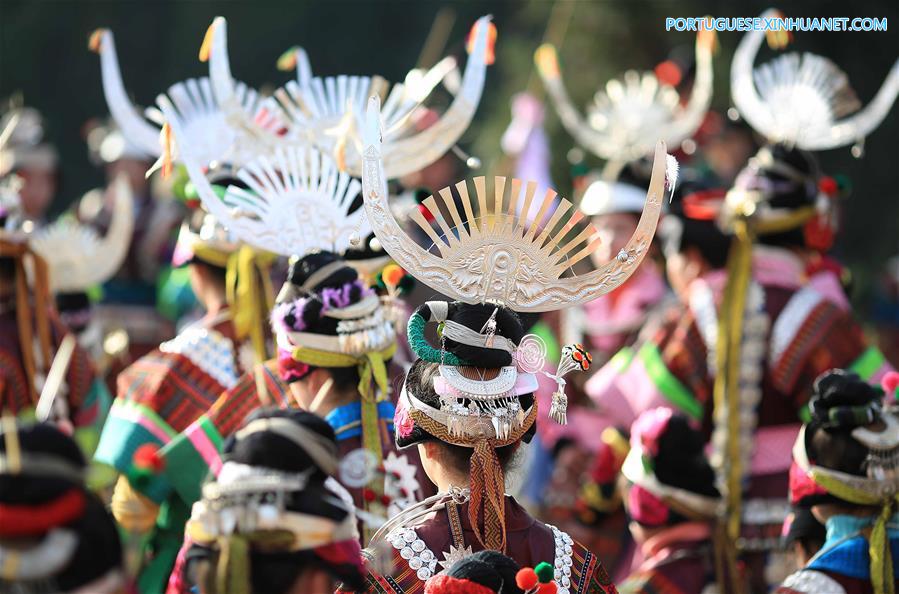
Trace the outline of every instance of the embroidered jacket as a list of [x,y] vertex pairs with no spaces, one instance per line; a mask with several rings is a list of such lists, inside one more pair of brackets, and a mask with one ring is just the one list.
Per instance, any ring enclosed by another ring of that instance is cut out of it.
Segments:
[[[861,533],[873,523],[871,519],[843,516],[834,516],[827,520],[827,538],[823,547],[809,562],[806,567],[788,577],[782,585],[776,590],[776,594],[872,594],[874,590],[871,582],[869,544]],[[893,559],[899,559],[899,516],[894,516],[893,520],[888,526],[888,536]],[[894,565],[894,578],[899,585],[899,567]]]
[[[240,347],[232,340],[233,330],[230,321],[218,319],[207,323],[199,322],[188,327],[177,336],[132,364],[118,376],[118,394],[111,409],[95,455],[96,459],[112,466],[126,477],[133,471],[133,459],[136,449],[145,444],[163,447],[208,410],[224,390],[236,384],[240,371]],[[138,588],[141,594],[155,594],[163,592],[183,539],[183,530],[190,513],[190,504],[176,495],[166,475],[160,473],[148,477],[138,485],[130,486],[160,506],[155,528],[148,539],[146,562],[138,578]]]
[[[853,318],[835,276],[828,271],[806,278],[801,262],[789,252],[758,246],[753,255],[753,279],[749,286],[742,344],[741,374],[754,381],[741,383],[740,406],[757,412],[757,423],[741,428],[741,451],[746,452],[746,471],[751,478],[744,503],[742,536],[755,548],[767,549],[777,546],[780,527],[789,510],[783,494],[787,492],[791,452],[802,421],[808,417],[807,403],[815,377],[832,368],[851,369],[867,381],[877,382],[891,367],[877,348],[868,344],[860,326]],[[718,325],[718,310],[726,279],[725,271],[715,271],[691,284],[686,305],[673,305],[648,327],[634,349],[619,354],[587,382],[587,392],[608,415],[607,424],[629,427],[640,411],[659,406],[671,406],[693,418],[711,434]]]
[[[443,569],[444,564],[450,565],[468,545],[475,551],[481,549],[468,519],[467,503],[458,506],[451,504],[444,510],[434,512],[407,525],[398,527],[387,534],[384,542],[376,542],[363,552],[369,568],[366,593],[422,594],[426,580]],[[602,563],[595,555],[556,527],[544,524],[534,519],[511,497],[506,497],[507,554],[523,566],[533,566],[542,561],[552,562],[555,567],[555,577],[559,594],[613,594],[617,592]]]
[[[96,375],[94,367],[86,351],[81,347],[76,345],[66,373],[63,391],[69,419],[74,425],[75,437],[86,457],[92,456],[95,449],[111,403],[111,397],[102,379]],[[18,416],[33,416],[36,403],[31,400],[32,390],[28,387],[19,341],[16,314],[14,310],[0,313],[0,409]],[[67,330],[55,317],[51,316],[51,347],[55,353]],[[46,362],[47,368],[53,362]]]
[[642,547],[645,560],[631,575],[617,586],[622,594],[698,594],[715,581],[711,544],[711,532],[707,524],[687,523],[669,528],[646,541]]
[[[754,408],[758,414],[756,432],[745,436],[751,452],[749,467],[753,480],[750,496],[781,499],[787,487],[787,473],[791,460],[790,453],[802,420],[808,416],[806,406],[814,379],[829,368],[848,368],[870,382],[878,381],[891,367],[877,348],[869,345],[832,273],[826,272],[805,279],[799,260],[785,251],[763,248],[753,256],[754,276],[746,301],[756,307],[744,324],[743,363],[757,381],[753,394],[741,393],[741,398],[752,396],[759,399]],[[633,349],[619,354],[587,383],[587,392],[608,415],[608,424],[628,427],[640,411],[659,406],[672,406],[711,429],[718,326],[718,309],[726,274],[718,270],[691,284],[687,305],[674,305],[647,327],[642,340]],[[752,537],[776,539],[777,516],[786,511],[785,504],[778,509],[748,508],[746,513],[755,517],[751,524],[774,525],[774,533],[758,533]]]

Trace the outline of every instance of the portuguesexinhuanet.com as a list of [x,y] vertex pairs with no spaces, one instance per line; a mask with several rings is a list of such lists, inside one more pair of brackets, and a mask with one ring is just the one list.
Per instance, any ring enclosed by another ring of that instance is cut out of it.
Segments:
[[703,30],[712,30],[720,32],[779,31],[798,32],[821,31],[887,31],[887,18],[849,17],[799,17],[795,18],[781,17],[702,17],[696,18],[666,17],[665,22],[666,31],[682,31],[697,32]]

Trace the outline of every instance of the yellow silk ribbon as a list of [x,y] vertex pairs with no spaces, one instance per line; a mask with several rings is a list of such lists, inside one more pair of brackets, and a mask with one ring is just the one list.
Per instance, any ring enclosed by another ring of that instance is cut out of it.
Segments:
[[273,306],[273,290],[270,277],[270,268],[278,256],[267,252],[256,250],[244,244],[237,250],[229,253],[208,245],[197,244],[191,247],[196,257],[213,265],[226,269],[226,299],[232,311],[232,319],[237,340],[250,338],[254,351],[260,362],[267,359],[265,333],[267,313]]
[[[722,314],[719,319],[716,366],[718,370],[715,380],[713,394],[715,411],[725,411],[726,435],[725,456],[726,514],[725,522],[728,546],[725,556],[728,566],[726,572],[730,577],[732,590],[740,593],[742,585],[736,568],[737,553],[735,545],[740,533],[742,494],[742,469],[740,448],[739,379],[742,329],[747,291],[751,275],[751,263],[753,239],[745,220],[737,220],[734,225],[735,239],[728,262],[728,278],[722,304]],[[723,576],[719,575],[719,581],[724,580]]]
[[[383,350],[356,355],[319,350],[306,347],[296,347],[292,354],[294,360],[316,367],[356,367],[360,378],[358,389],[361,396],[361,422],[363,447],[376,456],[379,467],[383,460],[381,440],[378,424],[377,402],[385,399],[388,389],[388,381],[386,361],[394,356],[397,346],[395,342]],[[378,494],[383,493],[383,484],[373,480],[369,486]],[[373,382],[377,387],[377,392],[372,389]]]
[[899,494],[888,497],[881,496],[863,491],[848,485],[824,473],[811,469],[810,474],[815,483],[819,485],[838,498],[860,505],[881,506],[881,511],[872,529],[869,539],[870,573],[875,594],[896,594],[892,554],[887,536],[887,524],[896,511],[899,504]]

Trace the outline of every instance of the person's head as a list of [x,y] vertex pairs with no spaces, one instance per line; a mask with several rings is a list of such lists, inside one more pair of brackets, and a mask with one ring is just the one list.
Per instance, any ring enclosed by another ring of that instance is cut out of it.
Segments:
[[[529,441],[535,430],[536,409],[533,396],[537,383],[533,372],[542,367],[542,357],[532,335],[528,340],[532,343],[524,344],[524,330],[517,313],[500,305],[431,301],[418,308],[409,319],[408,342],[418,358],[406,377],[395,415],[396,444],[402,449],[417,444],[425,471],[441,490],[457,487],[470,487],[474,500],[468,513],[475,518],[481,513],[481,501],[502,499],[505,489],[505,471],[522,441]],[[440,323],[441,348],[434,348],[424,336],[427,322]],[[502,524],[503,510],[488,509],[484,503],[485,525]],[[506,534],[486,534],[488,548],[503,549]]]
[[813,514],[809,508],[794,507],[784,522],[783,535],[784,544],[793,555],[796,565],[795,570],[806,566],[809,561],[823,546],[826,539],[826,530],[824,526]]
[[622,473],[626,481],[626,510],[633,521],[632,528],[635,538],[642,539],[655,530],[690,521],[711,521],[715,516],[720,495],[715,485],[715,473],[704,453],[704,439],[699,429],[693,426],[687,417],[668,408],[655,408],[642,413],[631,427],[631,449],[622,467]]
[[701,154],[719,181],[724,184],[731,184],[739,172],[758,147],[753,137],[752,129],[743,122],[733,122],[728,119],[717,116],[713,121],[717,124],[712,132],[701,144]]
[[33,585],[46,584],[47,590],[55,592],[86,591],[107,594],[121,587],[122,552],[117,530],[113,521],[102,502],[85,488],[86,463],[77,444],[72,439],[50,424],[31,424],[14,421],[10,418],[4,418],[0,430],[0,502],[5,512],[0,527],[0,557],[6,557],[9,550],[38,559],[44,557],[45,563],[20,564],[0,579],[0,591],[16,591],[22,586],[26,592]]
[[580,200],[579,209],[584,215],[589,216],[599,235],[601,241],[599,247],[590,256],[596,266],[609,262],[623,249],[635,231],[645,203],[646,191],[640,187],[645,182],[627,169],[618,181],[611,182],[592,174],[588,176],[589,182]]
[[[188,553],[184,576],[204,594],[222,594],[223,585],[216,577],[229,569],[225,565],[249,561],[249,574],[240,591],[250,594],[290,594],[302,592],[333,592],[339,580],[352,587],[362,586],[361,557],[352,510],[328,480],[338,467],[337,445],[333,430],[327,422],[311,413],[294,409],[259,409],[249,416],[235,435],[224,443],[224,464],[216,480],[204,487],[203,498],[194,508],[187,530],[195,544]],[[242,558],[227,543],[236,540],[247,543],[246,557]],[[231,523],[228,514],[239,519]]]
[[[803,427],[794,449],[795,467],[790,475],[794,503],[811,508],[822,523],[830,516],[840,513],[876,515],[881,507],[878,493],[899,492],[899,471],[894,460],[899,451],[899,423],[894,412],[884,409],[882,390],[864,381],[854,373],[835,368],[816,379],[809,405],[811,420]],[[848,481],[853,483],[844,489],[838,486]]]
[[681,196],[672,203],[669,210],[660,223],[658,233],[662,246],[668,280],[677,295],[684,298],[691,283],[712,271],[722,269],[726,266],[731,238],[719,229],[716,220],[723,203],[724,195],[723,190],[700,188],[693,186],[687,186],[681,189]]
[[[446,478],[467,481],[471,469],[472,447],[456,444],[431,434],[424,428],[407,420],[397,425],[396,441],[399,448],[417,445],[425,472],[434,483]],[[495,311],[496,333],[518,345],[525,333],[518,315],[509,309],[488,304],[471,305],[458,302],[447,304],[446,320],[479,333]],[[456,368],[462,376],[474,379],[495,380],[501,369],[515,364],[510,353],[503,350],[473,346],[451,339],[444,330],[443,346],[447,352],[464,362],[477,363]],[[444,375],[449,369],[440,370],[440,364],[420,358],[414,362],[407,375],[404,388],[406,392],[427,406],[437,409],[441,408],[441,396],[436,386],[444,386],[448,380]],[[494,448],[502,470],[507,470],[521,442],[517,440],[512,443]],[[534,401],[533,394],[527,393],[515,397],[516,405],[523,411],[530,409]],[[431,305],[426,304],[416,313],[433,316]],[[533,425],[522,433],[522,439],[529,441],[535,429]],[[397,414],[405,419],[408,412],[401,402]],[[463,398],[460,403],[464,408],[472,405],[471,400]]]
[[226,301],[226,285],[228,260],[230,255],[240,247],[212,216],[198,209],[190,213],[180,229],[172,259],[173,267],[188,267],[191,287],[198,301],[208,310],[224,305]]
[[523,590],[517,585],[516,577],[521,568],[517,562],[499,552],[491,550],[483,550],[468,556],[456,562],[444,572],[429,578],[425,584],[425,594],[523,594]]
[[90,160],[97,166],[102,166],[105,170],[107,182],[111,184],[115,180],[122,174],[125,175],[131,189],[139,197],[143,197],[147,192],[149,185],[146,172],[152,166],[153,158],[128,140],[112,120],[102,121],[94,118],[85,124],[86,140]]
[[724,213],[725,225],[740,217],[746,218],[756,234],[760,244],[795,250],[803,250],[808,247],[806,231],[808,225],[820,216],[820,211],[832,207],[819,190],[819,179],[821,175],[817,162],[811,153],[777,144],[763,147],[749,161],[737,177],[726,198]]
[[55,148],[45,141],[44,121],[40,113],[33,108],[23,107],[8,111],[0,120],[0,131],[6,140],[5,144],[0,148],[0,176],[15,174],[21,182],[20,194],[22,213],[25,218],[38,220],[43,219],[56,193],[57,185],[57,166],[58,156]]
[[[336,254],[329,252],[315,252],[292,262],[287,279],[278,296],[271,317],[279,352],[279,368],[282,379],[290,384],[292,394],[303,407],[309,407],[324,386],[330,385],[329,390],[336,394],[354,394],[357,400],[361,368],[370,352],[384,352],[388,361],[393,352],[388,352],[395,344],[395,333],[391,322],[384,317],[380,301],[373,291],[358,278],[358,273]],[[334,361],[333,365],[320,365],[322,357]]]

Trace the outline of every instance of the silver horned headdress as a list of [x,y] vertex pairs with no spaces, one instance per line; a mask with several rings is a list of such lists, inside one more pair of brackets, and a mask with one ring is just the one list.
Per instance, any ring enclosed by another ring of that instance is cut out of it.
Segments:
[[[379,77],[359,76],[313,77],[304,52],[298,56],[298,78],[274,93],[275,100],[266,103],[284,127],[281,135],[260,126],[251,113],[241,107],[239,87],[232,78],[227,48],[227,21],[217,16],[211,27],[210,75],[216,99],[223,109],[230,124],[244,131],[257,152],[270,152],[280,146],[300,144],[311,145],[332,156],[342,169],[355,176],[361,176],[363,140],[361,132],[365,116],[365,102],[370,95],[381,93],[388,85]],[[480,100],[486,75],[489,17],[483,17],[477,21],[474,48],[468,60],[459,90],[449,108],[435,124],[422,131],[415,131],[413,112],[422,105],[438,83],[456,65],[442,61],[424,75],[393,86],[385,101],[383,151],[385,173],[393,179],[422,169],[449,151],[469,125]]]
[[126,179],[120,175],[111,186],[114,197],[114,206],[110,225],[105,235],[101,237],[93,228],[79,223],[71,217],[66,217],[36,231],[29,240],[32,249],[46,261],[49,269],[50,290],[55,293],[82,292],[111,278],[119,269],[127,254],[131,240],[134,222],[133,195]]
[[[214,162],[225,162],[237,166],[252,158],[253,153],[245,132],[230,124],[213,93],[211,82],[207,77],[193,78],[174,84],[156,99],[157,109],[148,109],[143,113],[131,103],[123,82],[112,32],[101,28],[91,36],[91,47],[100,54],[103,89],[108,107],[113,118],[127,140],[153,158],[162,156],[166,148],[161,139],[164,123],[161,111],[166,111],[165,120],[178,119],[183,135],[190,135],[196,160],[205,167]],[[279,124],[269,116],[269,111],[265,109],[266,100],[253,89],[241,83],[234,83],[232,104],[262,129],[275,130]]]
[[605,160],[625,163],[650,155],[659,139],[674,147],[692,136],[699,127],[709,107],[712,93],[712,53],[714,42],[714,32],[704,30],[696,36],[696,76],[689,99],[683,105],[676,89],[659,81],[653,72],[638,73],[632,70],[625,73],[622,80],[612,79],[606,83],[605,89],[597,92],[585,118],[578,112],[564,86],[555,47],[548,44],[541,46],[534,55],[537,68],[564,126],[580,145]]
[[[645,207],[635,233],[614,260],[587,274],[575,275],[570,268],[594,251],[599,242],[595,229],[570,203],[551,190],[542,197],[539,211],[532,221],[526,218],[536,191],[536,183],[495,177],[493,192],[488,191],[485,177],[476,177],[470,185],[463,180],[454,186],[460,197],[464,212],[460,213],[453,195],[453,188],[445,188],[423,202],[437,224],[430,224],[419,211],[410,217],[432,241],[430,248],[422,247],[401,228],[387,204],[388,194],[381,159],[379,99],[371,97],[366,125],[363,177],[364,203],[372,229],[384,248],[399,265],[428,286],[454,299],[467,303],[498,302],[518,312],[538,312],[556,310],[590,301],[619,287],[637,268],[649,249],[657,224],[666,187],[672,190],[676,176],[676,161],[666,154],[664,141],[658,143]],[[468,193],[473,185],[474,195]]]
[[[744,35],[734,55],[731,67],[731,91],[734,104],[742,116],[755,130],[771,142],[783,142],[801,149],[810,151],[833,149],[853,143],[859,143],[882,122],[899,93],[899,58],[894,64],[874,99],[863,109],[849,83],[848,76],[836,65],[826,58],[809,53],[789,53],[756,68],[753,63],[764,36],[763,31],[753,31]],[[779,15],[778,11],[770,9],[761,16],[766,19]]]

